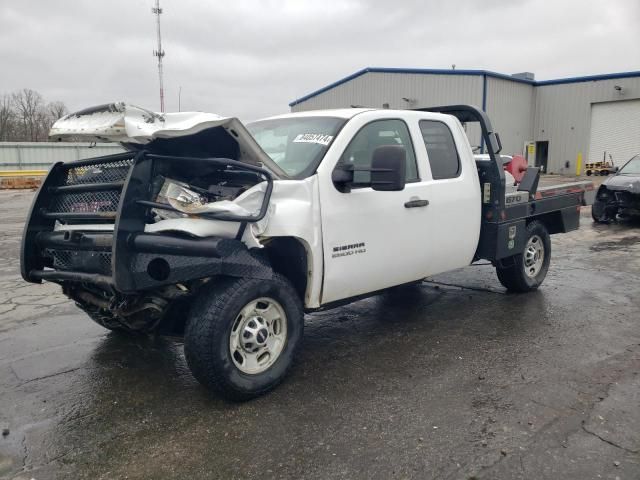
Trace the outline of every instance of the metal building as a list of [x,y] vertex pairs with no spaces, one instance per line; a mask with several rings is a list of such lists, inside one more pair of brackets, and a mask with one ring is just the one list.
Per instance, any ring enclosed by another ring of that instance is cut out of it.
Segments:
[[[463,103],[481,106],[489,115],[503,143],[503,154],[524,154],[531,165],[541,166],[548,173],[575,173],[578,156],[583,157],[583,163],[611,158],[616,165],[621,165],[633,155],[640,152],[640,71],[538,81],[528,72],[510,75],[481,70],[454,70],[375,68],[366,68],[288,104],[293,112],[319,109],[358,106],[399,109]],[[470,128],[466,131],[472,145],[481,147],[479,130]]]

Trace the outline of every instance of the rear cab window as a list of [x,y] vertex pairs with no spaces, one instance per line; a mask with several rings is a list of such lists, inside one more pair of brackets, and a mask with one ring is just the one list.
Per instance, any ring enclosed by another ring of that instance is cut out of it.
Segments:
[[437,180],[455,178],[461,175],[461,164],[460,160],[452,133],[449,127],[444,122],[433,120],[419,120],[419,126],[427,152],[428,158],[433,180]]

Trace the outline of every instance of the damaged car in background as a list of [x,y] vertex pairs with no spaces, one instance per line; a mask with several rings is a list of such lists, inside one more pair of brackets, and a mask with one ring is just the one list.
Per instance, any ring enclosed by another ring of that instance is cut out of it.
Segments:
[[608,223],[618,219],[623,220],[635,217],[640,217],[640,154],[636,154],[612,176],[606,179],[598,189],[595,200],[592,207],[592,216],[594,221],[598,223]]

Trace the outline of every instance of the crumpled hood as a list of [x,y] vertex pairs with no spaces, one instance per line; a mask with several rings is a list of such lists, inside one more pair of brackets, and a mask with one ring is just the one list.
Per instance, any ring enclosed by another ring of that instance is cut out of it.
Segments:
[[90,141],[105,141],[118,142],[130,150],[158,144],[169,145],[173,143],[189,141],[189,137],[198,138],[199,147],[203,148],[202,135],[206,136],[209,132],[211,138],[217,140],[206,144],[206,156],[214,157],[221,156],[229,158],[228,149],[229,143],[237,143],[238,147],[235,160],[262,166],[268,170],[277,178],[287,178],[286,174],[261,148],[242,123],[236,118],[201,112],[156,113],[124,102],[119,102],[88,108],[65,116],[55,122],[50,131],[49,136],[55,138],[81,137]]
[[608,178],[603,183],[608,189],[618,191],[627,191],[634,194],[640,194],[640,176],[634,175],[630,175],[618,174],[620,175],[615,175]]

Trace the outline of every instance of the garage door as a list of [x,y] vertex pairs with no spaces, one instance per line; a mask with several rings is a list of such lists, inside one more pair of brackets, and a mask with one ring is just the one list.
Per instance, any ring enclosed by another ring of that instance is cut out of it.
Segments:
[[602,160],[605,152],[608,160],[610,153],[615,165],[621,166],[634,155],[640,152],[640,100],[621,101],[592,104],[589,158],[591,162]]

